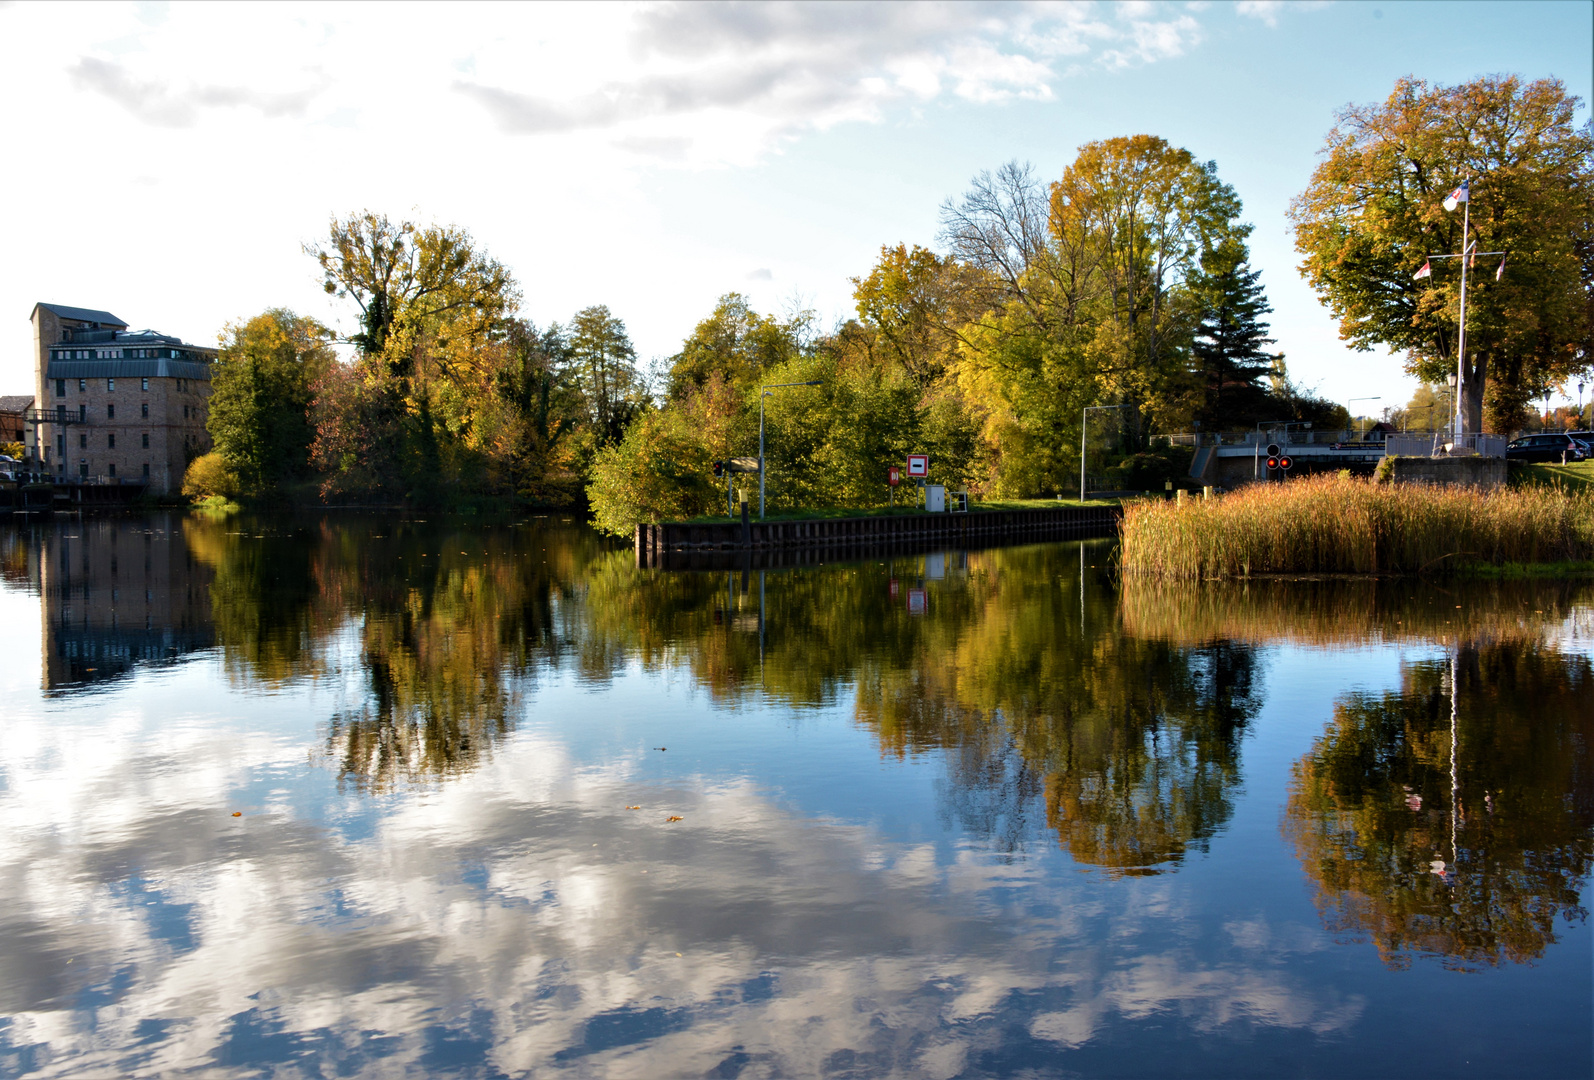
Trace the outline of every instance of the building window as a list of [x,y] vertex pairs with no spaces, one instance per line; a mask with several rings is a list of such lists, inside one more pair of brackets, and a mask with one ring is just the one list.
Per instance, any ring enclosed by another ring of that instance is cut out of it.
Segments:
[[86,391],[86,379],[78,379],[78,391],[81,393]]
[[141,381],[141,389],[147,392],[149,389],[149,377],[143,377]]
[[108,475],[113,478],[116,476],[116,466],[114,462],[107,465]]
[[149,406],[148,402],[143,402],[141,405],[141,416],[146,419],[149,415]]
[[67,380],[63,379],[55,380],[57,398],[58,397],[64,397],[66,392],[65,384]]
[[185,405],[183,407],[183,413],[184,419],[189,419],[189,406]]
[[65,453],[65,438],[64,434],[58,434],[57,439],[57,456],[64,459]]
[[115,408],[114,404],[107,404],[107,419],[114,419],[115,415]]
[[115,388],[115,382],[114,378],[106,378],[106,386],[107,392],[114,392]]
[[115,450],[115,434],[111,432],[108,436],[108,449]]
[[142,434],[141,438],[142,444],[142,448],[147,449],[149,448],[149,435],[147,432]]
[[81,459],[79,467],[79,475],[83,478],[87,478],[89,474],[88,464],[86,459]]
[[87,433],[80,433],[80,448],[87,449]]
[[148,478],[150,475],[150,467],[148,463],[144,463],[142,467],[142,473],[143,477]]
[[87,407],[86,404],[80,404],[79,413],[79,422],[86,422],[86,411]]

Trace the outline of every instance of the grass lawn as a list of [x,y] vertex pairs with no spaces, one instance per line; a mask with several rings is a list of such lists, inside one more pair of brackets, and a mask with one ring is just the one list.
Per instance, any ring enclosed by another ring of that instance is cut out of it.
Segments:
[[1563,465],[1553,464],[1512,464],[1511,469],[1511,481],[1518,485],[1536,485],[1559,486],[1570,492],[1579,492],[1594,489],[1594,460]]
[[[924,512],[916,505],[903,506],[899,503],[896,507],[845,508],[833,507],[782,509],[767,512],[764,521],[782,521],[846,518],[918,514]],[[1061,507],[1116,505],[1118,500],[1090,500],[1087,504],[1075,499],[1035,499],[973,501],[970,506],[971,512],[980,512],[1027,509],[1053,509]],[[706,515],[688,519],[687,523],[696,524],[723,523],[740,520],[739,516]],[[750,520],[758,521],[756,504],[752,504]]]

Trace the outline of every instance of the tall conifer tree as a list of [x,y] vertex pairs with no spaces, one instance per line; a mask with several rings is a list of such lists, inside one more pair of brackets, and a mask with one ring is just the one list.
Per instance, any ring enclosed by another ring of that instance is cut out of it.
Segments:
[[1261,271],[1250,269],[1244,243],[1231,241],[1204,253],[1194,291],[1202,307],[1193,343],[1193,353],[1205,396],[1199,417],[1207,430],[1250,424],[1269,418],[1270,398],[1263,381],[1271,372],[1276,358],[1266,347],[1275,344],[1263,317],[1272,311],[1259,280]]

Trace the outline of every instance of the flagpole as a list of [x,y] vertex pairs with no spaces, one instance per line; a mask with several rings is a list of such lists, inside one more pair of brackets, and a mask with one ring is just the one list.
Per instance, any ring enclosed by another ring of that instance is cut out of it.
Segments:
[[1469,223],[1470,207],[1470,177],[1463,179],[1467,197],[1464,203],[1463,248],[1461,258],[1461,279],[1456,408],[1453,432],[1453,444],[1459,449],[1463,433],[1462,410],[1462,397],[1464,390],[1465,356],[1465,330]]

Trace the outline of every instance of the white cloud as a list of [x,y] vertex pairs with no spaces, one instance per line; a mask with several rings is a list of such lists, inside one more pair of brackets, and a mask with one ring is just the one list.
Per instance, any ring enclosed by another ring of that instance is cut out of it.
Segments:
[[1279,14],[1283,7],[1282,0],[1241,0],[1236,6],[1237,13],[1243,16],[1257,19],[1271,27],[1277,26]]

